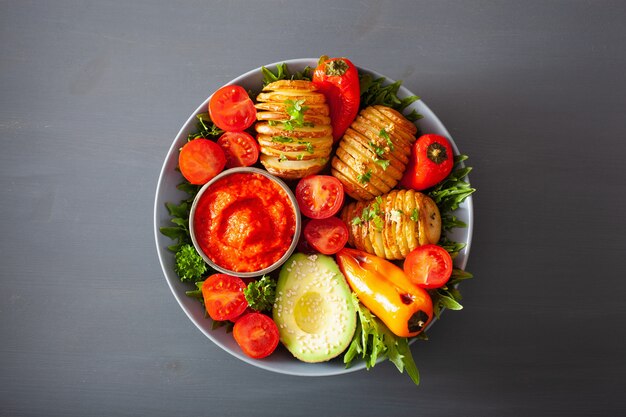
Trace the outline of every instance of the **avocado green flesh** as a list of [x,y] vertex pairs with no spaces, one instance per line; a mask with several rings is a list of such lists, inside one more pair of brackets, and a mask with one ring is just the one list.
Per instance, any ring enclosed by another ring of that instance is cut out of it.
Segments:
[[350,344],[356,328],[356,313],[349,286],[334,260],[327,255],[307,255],[298,253],[291,256],[283,266],[280,272],[276,290],[277,297],[273,310],[273,317],[279,329],[281,343],[297,358],[306,362],[322,362],[327,361],[341,354]]

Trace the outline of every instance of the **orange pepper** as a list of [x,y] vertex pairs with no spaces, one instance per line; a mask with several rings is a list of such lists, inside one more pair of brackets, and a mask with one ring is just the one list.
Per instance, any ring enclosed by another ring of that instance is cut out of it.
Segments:
[[345,248],[336,254],[338,264],[352,289],[356,294],[360,302],[364,305],[376,316],[396,335],[402,337],[410,337],[415,336],[424,330],[433,317],[433,307],[430,295],[423,289],[415,285],[408,279],[403,270],[391,262],[359,250]]

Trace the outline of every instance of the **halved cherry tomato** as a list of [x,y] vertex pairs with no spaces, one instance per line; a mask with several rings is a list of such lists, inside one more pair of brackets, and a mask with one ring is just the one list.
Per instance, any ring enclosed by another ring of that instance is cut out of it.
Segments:
[[226,157],[221,147],[209,139],[199,138],[188,142],[182,147],[179,156],[179,167],[182,174],[190,183],[198,185],[204,184],[213,178],[223,170],[226,163]]
[[333,176],[323,175],[311,175],[300,180],[296,188],[296,199],[303,215],[313,219],[321,219],[331,217],[339,211],[344,201],[344,193],[343,186],[339,180]]
[[328,101],[331,115],[331,122],[333,129],[333,137],[335,142],[339,140],[355,118],[358,112],[360,103],[360,84],[357,68],[346,58],[335,58],[321,57],[318,66],[315,70],[313,76],[312,81],[326,97]]
[[451,256],[443,247],[432,244],[428,244],[417,248],[410,252],[404,262],[404,270],[411,282],[420,287],[428,289],[432,289],[441,287],[447,283],[451,276],[453,267]]
[[231,320],[242,314],[248,305],[243,292],[247,285],[240,278],[225,274],[214,274],[207,278],[202,285],[202,292],[206,310],[212,319],[218,321]]
[[445,137],[434,134],[426,134],[417,139],[412,148],[408,166],[400,182],[401,186],[419,191],[429,188],[437,184],[446,178],[450,173],[454,164],[454,157],[453,150],[449,142]]
[[209,102],[208,108],[211,120],[221,129],[227,131],[243,131],[252,125],[256,119],[256,109],[246,90],[243,87],[235,85],[228,85],[219,89],[214,93]]
[[243,316],[236,321],[233,330],[233,335],[236,341],[246,355],[258,359],[269,356],[277,347],[279,340],[279,332],[277,326],[271,318],[261,313],[254,312]]
[[348,240],[348,229],[343,221],[336,217],[332,217],[325,219],[314,219],[308,222],[304,229],[304,235],[307,241],[314,249],[323,254],[329,255],[334,254],[341,250],[346,244]]
[[225,154],[227,162],[225,168],[242,167],[246,167],[254,165],[257,161],[259,156],[259,144],[252,136],[245,132],[226,132],[218,139],[217,144],[221,146]]

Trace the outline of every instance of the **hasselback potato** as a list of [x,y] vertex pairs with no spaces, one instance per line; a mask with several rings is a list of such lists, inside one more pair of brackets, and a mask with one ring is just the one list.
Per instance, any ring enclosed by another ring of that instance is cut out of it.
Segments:
[[325,97],[310,81],[294,80],[282,80],[268,84],[257,97],[257,122],[255,126],[261,151],[261,162],[270,173],[286,179],[297,179],[321,171],[328,161],[333,146],[332,128],[330,123],[329,110]]
[[374,105],[362,110],[341,139],[336,153],[331,162],[332,167],[331,173],[343,183],[345,192],[356,200],[367,201],[388,192],[394,188],[402,177],[408,162],[417,129],[415,125],[394,109],[380,105]]
[[341,217],[348,227],[349,233],[349,244],[356,248],[390,260],[403,260],[414,248],[427,244],[436,244],[439,240],[441,232],[441,219],[438,207],[431,198],[419,192],[412,190],[394,190],[367,202],[359,201],[348,204],[342,210]]

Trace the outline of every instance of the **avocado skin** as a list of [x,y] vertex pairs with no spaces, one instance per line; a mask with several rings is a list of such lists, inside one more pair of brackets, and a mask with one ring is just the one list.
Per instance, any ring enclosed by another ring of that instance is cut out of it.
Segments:
[[312,363],[323,362],[333,359],[346,350],[352,340],[356,327],[356,311],[352,299],[352,292],[338,266],[332,257],[320,254],[310,255],[296,253],[287,260],[280,271],[276,291],[277,296],[273,311],[273,317],[279,329],[281,343],[299,360]]

